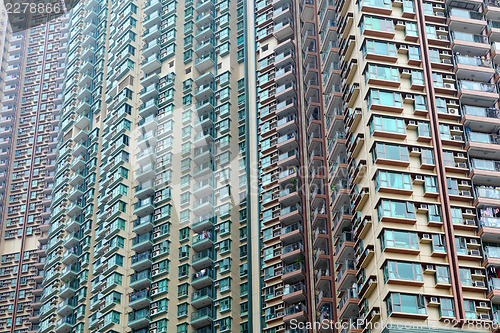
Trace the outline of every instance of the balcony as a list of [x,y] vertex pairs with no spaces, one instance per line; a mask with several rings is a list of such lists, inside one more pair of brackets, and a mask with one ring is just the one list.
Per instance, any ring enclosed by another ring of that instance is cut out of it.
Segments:
[[451,47],[454,54],[458,53],[463,54],[467,54],[473,56],[485,56],[489,52],[490,48],[489,40],[487,36],[476,34],[455,31],[451,33],[452,43]]
[[469,128],[473,131],[482,131],[492,133],[497,132],[500,128],[500,112],[498,109],[490,107],[480,107],[467,105],[463,105],[462,108],[463,119],[462,122],[464,126]]
[[360,301],[358,294],[357,288],[357,284],[354,284],[353,286],[347,289],[337,305],[339,312],[339,319],[346,319],[348,315],[349,317],[357,315],[359,311],[358,309],[358,305]]
[[468,132],[467,137],[467,143],[466,148],[468,152],[471,157],[484,157],[487,153],[489,158],[499,160],[500,158],[500,135],[491,134],[487,133],[473,132]]
[[149,251],[141,253],[132,256],[131,261],[131,268],[137,271],[141,271],[147,268],[151,267],[152,262],[151,257],[151,253],[152,252]]
[[305,279],[305,268],[304,263],[300,262],[296,262],[285,266],[284,267],[282,271],[282,279],[284,283],[292,284]]
[[211,194],[207,196],[203,197],[195,200],[193,207],[193,213],[197,215],[198,216],[205,216],[211,212],[212,210],[213,212],[214,204],[214,198]]
[[212,265],[214,258],[214,254],[212,249],[207,249],[193,255],[192,258],[192,267],[195,269],[199,270],[207,267]]
[[143,234],[152,231],[154,227],[154,220],[153,215],[148,215],[134,220],[133,226],[133,230],[132,231],[139,234]]
[[274,35],[278,40],[280,42],[292,36],[294,32],[293,29],[293,22],[290,18],[289,20],[285,20],[274,25],[273,33]]
[[192,240],[192,247],[195,251],[200,252],[207,249],[212,247],[213,245],[214,238],[212,233],[213,232],[209,230],[207,231],[203,231],[199,234],[194,236]]
[[213,311],[211,307],[206,307],[196,311],[191,314],[191,325],[195,328],[200,328],[204,326],[209,325],[213,320]]
[[474,105],[488,107],[494,104],[498,99],[498,93],[496,85],[488,83],[475,81],[459,80],[459,89],[458,96],[462,104],[472,104]]
[[450,7],[448,13],[448,26],[451,32],[457,30],[462,31],[466,30],[471,33],[476,34],[480,34],[486,27],[486,22],[482,13],[454,7]]
[[491,59],[485,59],[482,57],[474,56],[454,55],[455,67],[455,74],[457,75],[457,79],[463,79],[472,80],[472,79],[484,82],[488,82],[492,78],[495,73]]
[[144,289],[137,291],[136,291],[129,295],[129,305],[132,309],[137,310],[150,305],[151,299],[149,291],[149,287],[148,289]]
[[300,204],[296,204],[294,205],[293,205],[281,208],[279,220],[284,224],[290,224],[302,218],[302,207]]
[[303,282],[299,282],[294,284],[285,285],[283,289],[283,293],[282,300],[287,304],[295,303],[303,301],[305,302],[307,289],[305,284]]
[[300,242],[293,243],[289,245],[282,247],[281,252],[281,259],[285,264],[289,264],[302,257],[303,257],[304,246],[303,246],[302,242],[298,241]]
[[143,252],[152,248],[153,244],[153,236],[151,232],[138,236],[134,237],[132,243],[132,250],[136,252],[137,253]]
[[215,278],[214,270],[213,272],[210,268],[204,268],[197,272],[192,275],[191,284],[194,288],[199,289],[212,285],[213,281]]
[[214,58],[212,53],[209,53],[202,56],[197,57],[195,60],[195,67],[198,71],[198,72],[202,73],[211,68],[214,66]]
[[55,328],[55,332],[58,333],[65,333],[70,332],[72,328],[75,323],[75,321],[74,317],[70,316],[68,316],[58,320]]
[[283,321],[287,323],[291,321],[293,319],[300,322],[306,320],[307,318],[307,310],[306,306],[302,303],[297,303],[293,305],[286,308],[285,307]]
[[211,286],[208,286],[204,288],[193,292],[191,298],[191,305],[196,308],[198,309],[211,305],[214,294],[213,290]]
[[297,222],[290,225],[282,227],[281,232],[280,240],[285,244],[288,244],[296,242],[303,240],[303,229],[302,222]]
[[149,309],[142,309],[144,310],[137,311],[133,311],[133,312],[129,314],[128,321],[128,326],[134,330],[137,330],[146,327],[151,321],[151,319],[149,315]]
[[155,206],[153,198],[150,197],[148,198],[140,201],[134,204],[134,214],[139,217],[143,217],[153,213]]
[[74,310],[76,305],[78,304],[77,300],[72,298],[68,298],[59,303],[57,307],[57,313],[62,316],[67,316],[71,314]]
[[149,270],[145,270],[134,274],[130,276],[130,287],[136,290],[141,290],[150,286],[152,282],[151,273]]

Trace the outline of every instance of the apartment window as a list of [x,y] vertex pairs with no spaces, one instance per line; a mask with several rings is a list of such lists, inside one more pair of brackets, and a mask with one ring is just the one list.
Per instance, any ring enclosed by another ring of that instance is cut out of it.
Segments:
[[437,39],[436,28],[435,26],[430,25],[426,25],[425,27],[427,38],[432,39]]
[[431,251],[434,252],[446,252],[445,242],[444,237],[444,235],[440,234],[433,234],[432,237]]
[[415,95],[414,109],[417,110],[425,110],[426,112],[427,108],[426,97],[421,95]]
[[425,193],[438,193],[437,182],[437,180],[435,176],[425,176],[424,189]]
[[230,278],[228,277],[220,280],[219,288],[220,292],[221,292],[225,291],[230,290]]
[[189,227],[184,228],[180,229],[179,234],[179,238],[181,241],[186,240],[189,238],[190,231]]
[[463,237],[455,237],[455,241],[456,249],[457,254],[467,255],[468,251],[467,252],[466,239]]
[[189,266],[188,264],[184,264],[180,266],[179,267],[178,277],[180,278],[186,278],[189,272]]
[[418,46],[409,46],[408,49],[408,60],[412,60],[419,61],[421,60],[420,49]]
[[188,286],[190,286],[186,283],[178,286],[178,296],[179,298],[188,296]]
[[450,210],[451,208],[452,223],[457,224],[463,224],[463,221],[462,212],[461,208],[451,207]]
[[227,239],[220,242],[220,247],[219,252],[220,254],[224,254],[226,252],[230,251],[230,247],[231,243],[229,239]]
[[440,206],[438,205],[429,205],[428,208],[428,221],[431,222],[442,222],[442,218]]
[[451,283],[450,282],[450,279],[449,270],[447,266],[436,266],[436,272],[435,279],[436,283],[447,284]]
[[363,6],[368,6],[372,7],[389,9],[393,7],[392,6],[391,0],[360,0],[358,4],[360,9]]
[[434,157],[432,149],[421,149],[421,154],[420,156],[421,164],[432,165],[434,165]]
[[183,304],[179,304],[178,307],[177,316],[180,317],[184,317],[188,315],[188,304],[186,303],[181,303]]
[[374,30],[384,32],[394,32],[394,27],[392,19],[386,19],[375,17],[368,16],[364,16],[361,25],[361,32],[363,33],[365,29],[370,30]]
[[397,57],[397,52],[396,45],[393,43],[371,40],[367,40],[363,46],[362,48],[363,52],[363,56],[366,57],[367,54],[373,54],[393,57]]
[[386,301],[388,315],[390,315],[394,312],[400,313],[419,314],[426,314],[426,311],[424,297],[421,295],[415,295],[396,293],[390,293]]
[[454,307],[453,304],[453,300],[449,298],[441,298],[440,303],[439,313],[440,317],[455,317]]
[[442,153],[445,166],[449,166],[453,167],[455,166],[455,162],[453,152],[449,152],[443,151]]
[[379,218],[379,222],[383,217],[400,218],[411,219],[415,219],[414,204],[410,202],[382,199],[377,208]]
[[394,188],[399,189],[412,190],[411,184],[411,180],[409,175],[395,172],[383,171],[379,171],[375,178],[375,189],[377,190],[381,187]]
[[475,302],[470,300],[464,300],[464,305],[466,317],[468,319],[477,319],[477,316],[475,306]]
[[230,221],[225,221],[220,224],[219,232],[220,236],[222,236],[228,234],[230,231]]
[[219,303],[219,308],[220,312],[228,311],[230,309],[231,305],[231,301],[229,297],[227,297],[225,298],[220,300]]
[[446,140],[450,140],[451,136],[450,131],[450,126],[448,125],[443,124],[439,124],[440,133],[441,139]]
[[231,259],[229,258],[225,258],[220,261],[220,266],[219,270],[221,274],[222,273],[230,270],[231,266]]
[[423,281],[422,268],[420,264],[408,263],[409,262],[388,261],[384,267],[384,281],[391,279],[397,279],[417,281]]
[[185,259],[189,257],[189,246],[185,245],[179,248],[179,258],[180,260]]
[[425,122],[418,122],[417,131],[417,137],[431,137],[430,131],[430,127],[429,123]]
[[417,37],[418,36],[417,27],[416,23],[407,21],[405,24],[405,35],[408,36],[413,36]]
[[471,270],[467,268],[460,268],[459,270],[460,274],[461,284],[465,286],[472,286],[472,283]]
[[435,99],[437,111],[438,113],[442,113],[446,114],[447,113],[446,100],[442,98],[437,98]]
[[[182,323],[177,326],[177,333],[187,333],[188,331],[188,324],[186,323]],[[161,332],[159,329],[158,332]],[[166,327],[165,330],[166,332]]]
[[381,236],[381,243],[382,249],[388,247],[395,248],[408,249],[419,250],[419,242],[418,237],[416,233],[403,231],[391,230],[385,230]]
[[423,72],[419,70],[412,70],[411,75],[411,85],[424,85],[424,81]]
[[381,116],[374,116],[370,124],[370,128],[372,135],[374,131],[397,133],[406,134],[406,128],[404,120],[399,118],[393,118]]
[[390,91],[386,91],[375,89],[371,89],[368,96],[368,106],[370,109],[372,105],[376,105],[402,108],[402,103],[401,94],[397,92]]
[[404,161],[409,161],[408,152],[408,147],[391,144],[377,143],[373,152],[374,161],[379,158],[384,159]]

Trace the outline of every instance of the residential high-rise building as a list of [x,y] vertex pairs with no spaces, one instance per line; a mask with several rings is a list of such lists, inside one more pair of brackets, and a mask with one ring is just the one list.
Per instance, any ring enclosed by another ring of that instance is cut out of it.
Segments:
[[498,233],[500,215],[498,134],[498,44],[500,40],[500,3],[490,0],[286,0],[116,1],[82,0],[71,10],[60,121],[48,235],[40,240],[45,250],[41,294],[39,316],[32,320],[39,333],[128,332],[140,333],[283,332],[357,332],[401,332],[400,324],[446,332],[463,329],[488,332],[500,321],[500,249]]
[[0,213],[1,222],[0,251],[1,256],[0,271],[1,278],[0,305],[0,332],[17,332],[36,331],[38,311],[37,307],[42,293],[41,285],[45,255],[42,234],[49,229],[52,178],[55,168],[58,125],[62,100],[62,90],[67,32],[67,17],[61,16],[56,20],[25,30],[13,31],[12,26],[35,22],[46,14],[29,13],[15,22],[8,22],[7,9],[2,5],[2,15],[0,19],[2,45],[0,49],[2,76],[2,107],[0,113]]

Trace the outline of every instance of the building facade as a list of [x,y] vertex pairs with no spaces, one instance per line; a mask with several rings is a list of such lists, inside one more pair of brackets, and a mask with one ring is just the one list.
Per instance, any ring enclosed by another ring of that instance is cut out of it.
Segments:
[[[499,244],[500,192],[498,177],[498,56],[500,3],[490,0],[324,0],[194,1],[82,0],[71,10],[64,61],[54,63],[54,71],[65,70],[62,96],[54,95],[61,116],[39,119],[43,89],[55,90],[41,81],[38,91],[6,85],[3,111],[12,112],[12,143],[29,146],[6,150],[5,170],[9,170],[5,191],[2,249],[8,266],[18,258],[16,288],[9,316],[25,322],[18,302],[25,252],[36,284],[30,330],[41,332],[150,332],[333,332],[365,332],[400,331],[389,324],[411,324],[419,329],[492,331],[500,320]],[[46,161],[46,185],[40,194],[33,184],[37,153],[51,157],[54,145],[23,129],[36,113],[36,130],[58,139],[55,161]],[[46,34],[46,39],[23,34],[21,40],[53,47],[48,24],[28,32]],[[38,237],[29,237],[29,223],[40,224]],[[27,252],[24,246],[39,241],[39,251]],[[50,58],[42,58],[42,71],[51,68]],[[16,46],[9,55],[14,67],[18,58]],[[39,216],[29,213],[40,199]],[[39,125],[57,121],[59,128]],[[21,100],[10,89],[27,94]],[[22,141],[24,133],[38,142]],[[24,192],[16,192],[18,176]],[[34,159],[29,165],[23,161],[27,155]]]
[[0,332],[17,332],[36,331],[37,325],[38,309],[36,305],[42,294],[42,283],[45,255],[44,246],[40,242],[49,229],[52,178],[55,167],[58,126],[62,101],[62,89],[64,74],[64,64],[67,34],[67,19],[63,16],[49,23],[42,24],[30,29],[13,32],[13,27],[17,25],[25,26],[28,21],[34,23],[44,19],[44,14],[30,14],[15,22],[8,22],[6,7],[2,6],[1,29],[2,85],[2,105],[0,120],[1,133],[0,146],[1,161],[0,166],[1,218],[2,222],[0,243],[1,261]]

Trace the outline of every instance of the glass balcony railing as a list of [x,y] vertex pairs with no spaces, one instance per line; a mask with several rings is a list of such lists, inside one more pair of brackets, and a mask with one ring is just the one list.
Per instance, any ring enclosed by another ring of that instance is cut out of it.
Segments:
[[485,257],[488,258],[493,258],[500,259],[500,247],[486,246],[484,250]]
[[297,303],[287,308],[285,308],[284,313],[285,316],[287,316],[302,312],[307,312],[307,309],[305,305],[301,303]]
[[292,285],[286,285],[283,289],[283,295],[287,295],[298,291],[304,291],[306,290],[306,286],[304,283],[300,282]]
[[490,59],[485,59],[482,57],[467,56],[461,55],[455,55],[455,63],[458,64],[468,65],[475,66],[483,67],[492,68],[492,60]]
[[496,93],[497,91],[496,85],[494,84],[487,83],[483,82],[469,81],[465,80],[461,80],[460,79],[459,84],[460,89],[475,90],[473,91],[487,92]]
[[298,211],[298,212],[302,212],[302,208],[299,204],[295,204],[297,205],[294,205],[282,208],[280,212],[280,214],[281,216],[286,215],[293,212]]
[[131,260],[132,264],[145,260],[151,259],[151,252],[149,251],[145,251],[147,252],[140,253],[136,255],[132,256]]
[[282,248],[282,254],[286,254],[297,250],[304,250],[304,246],[303,246],[302,242],[295,242],[297,243],[293,243]]
[[471,11],[459,8],[454,7],[450,7],[452,8],[449,8],[449,16],[452,17],[456,17],[468,19],[483,20],[484,17],[483,14],[475,11]]
[[151,273],[149,270],[145,270],[138,273],[131,275],[130,282],[131,280],[131,283],[145,279],[147,279],[151,278]]
[[468,33],[455,31],[451,33],[451,35],[453,40],[478,43],[489,44],[489,41],[487,36],[483,35],[479,35]]
[[468,141],[475,142],[491,144],[500,144],[500,135],[476,132],[469,132],[467,135]]
[[480,219],[480,223],[481,227],[500,228],[500,218],[496,217],[492,217],[482,216]]
[[304,264],[300,262],[296,262],[296,263],[291,264],[284,267],[283,270],[283,274],[286,274],[294,272],[300,270],[304,270],[305,268]]
[[500,199],[500,189],[499,189],[492,187],[480,186],[475,187],[477,197],[481,198],[496,199]]
[[486,108],[475,106],[464,105],[463,107],[462,105],[462,113],[465,115],[477,116],[491,118],[500,118],[500,110],[499,110],[495,108]]
[[500,171],[500,161],[491,160],[479,159],[471,159],[472,167],[474,169],[484,170],[489,171]]

